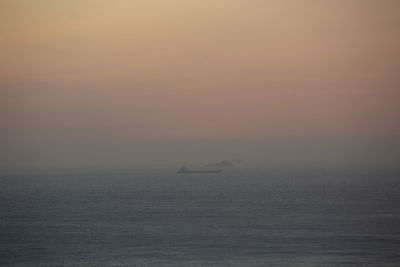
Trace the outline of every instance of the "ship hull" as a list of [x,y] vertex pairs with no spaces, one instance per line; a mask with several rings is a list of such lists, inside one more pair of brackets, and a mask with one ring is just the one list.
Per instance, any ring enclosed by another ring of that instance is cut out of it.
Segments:
[[220,170],[209,170],[207,171],[178,171],[179,174],[194,173],[219,173],[222,171]]

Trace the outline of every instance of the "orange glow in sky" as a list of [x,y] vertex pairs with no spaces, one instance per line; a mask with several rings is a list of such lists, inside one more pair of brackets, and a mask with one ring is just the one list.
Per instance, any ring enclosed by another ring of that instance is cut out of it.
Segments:
[[400,136],[400,48],[400,1],[345,0],[329,1],[301,0],[297,1],[283,0],[250,1],[244,0],[161,0],[157,1],[139,0],[66,0],[3,0],[0,4],[0,77],[1,95],[0,120],[3,130],[2,143],[9,145],[24,143],[45,143],[49,140],[70,140],[84,142],[94,136],[101,136],[105,140],[117,140],[128,143],[144,140],[183,140],[216,139],[243,140],[278,138],[366,137],[371,138],[396,137]]

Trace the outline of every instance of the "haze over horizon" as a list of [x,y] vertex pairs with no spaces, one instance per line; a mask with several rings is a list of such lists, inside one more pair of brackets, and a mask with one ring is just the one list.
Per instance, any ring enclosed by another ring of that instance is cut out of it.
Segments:
[[42,168],[120,168],[193,162],[207,163],[233,159],[255,164],[288,165],[330,165],[344,164],[390,166],[400,166],[400,1],[347,0],[327,1],[300,0],[236,1],[220,0],[215,1],[173,0],[159,1],[91,0],[49,1],[3,0],[0,4],[1,61],[0,66],[1,103],[0,108],[0,170]]

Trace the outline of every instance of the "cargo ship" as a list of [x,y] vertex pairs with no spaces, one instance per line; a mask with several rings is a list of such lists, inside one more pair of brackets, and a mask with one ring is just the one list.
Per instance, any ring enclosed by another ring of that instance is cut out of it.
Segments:
[[190,170],[186,167],[181,167],[178,171],[179,174],[192,173],[219,173],[223,171],[221,170]]

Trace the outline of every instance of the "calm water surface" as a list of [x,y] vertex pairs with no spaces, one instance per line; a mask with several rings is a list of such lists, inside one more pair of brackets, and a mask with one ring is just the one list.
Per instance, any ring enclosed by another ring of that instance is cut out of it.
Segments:
[[392,175],[271,175],[261,172],[257,173],[231,172],[219,174],[195,175],[179,175],[171,172],[89,175],[2,175],[0,181],[0,266],[20,266],[400,266],[400,177]]

